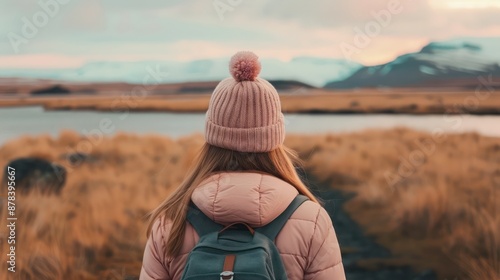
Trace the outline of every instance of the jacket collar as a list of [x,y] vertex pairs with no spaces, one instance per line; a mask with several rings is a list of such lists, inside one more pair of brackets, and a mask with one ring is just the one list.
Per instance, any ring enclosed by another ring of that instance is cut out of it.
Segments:
[[253,227],[258,227],[266,225],[273,220],[286,209],[293,199],[297,196],[298,192],[295,187],[285,181],[270,174],[256,171],[237,171],[229,172],[225,171],[223,172],[217,172],[212,174],[200,183],[192,195],[192,200],[202,212],[216,222],[225,225],[237,222],[244,222]]

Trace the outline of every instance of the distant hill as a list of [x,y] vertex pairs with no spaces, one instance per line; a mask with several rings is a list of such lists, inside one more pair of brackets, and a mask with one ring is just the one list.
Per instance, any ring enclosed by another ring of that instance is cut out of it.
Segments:
[[[219,81],[212,82],[190,83],[180,83],[181,87],[175,91],[180,93],[184,92],[194,93],[199,92],[204,93],[208,92],[212,92],[215,88]],[[290,80],[268,80],[278,91],[290,91],[302,89],[309,89],[314,87],[308,84],[296,81]]]
[[[38,95],[42,94],[46,95],[49,94],[53,95],[60,94],[124,94],[131,93],[137,86],[141,86],[140,84],[120,83],[100,83],[72,82],[53,80],[21,79],[23,78],[0,78],[0,94],[29,94]],[[153,85],[149,86],[147,90],[147,94],[194,94],[211,93],[220,81],[208,81],[204,82],[195,82],[177,83]],[[316,88],[308,84],[291,80],[270,80],[268,81],[279,91],[284,93],[314,88]]]
[[363,67],[344,80],[327,83],[324,88],[341,89],[371,87],[442,87],[474,88],[480,83],[479,76],[485,78],[491,75],[497,86],[500,87],[500,38],[467,38],[441,42],[434,42],[427,45],[418,52],[403,55],[388,63],[380,65]]
[[31,91],[31,94],[36,95],[55,94],[68,94],[71,92],[68,89],[60,85],[56,85],[45,88],[43,88]]

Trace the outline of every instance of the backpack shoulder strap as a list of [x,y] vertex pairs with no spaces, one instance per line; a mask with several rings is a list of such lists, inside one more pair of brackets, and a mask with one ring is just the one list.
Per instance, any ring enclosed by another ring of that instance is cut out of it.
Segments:
[[283,212],[275,219],[270,223],[262,227],[256,229],[256,231],[266,236],[270,239],[274,241],[277,236],[286,223],[290,217],[301,204],[310,199],[303,195],[297,195],[284,212]]
[[192,201],[188,206],[187,216],[187,220],[193,227],[199,236],[201,237],[212,232],[216,232],[222,230],[223,226],[215,222],[204,214]]

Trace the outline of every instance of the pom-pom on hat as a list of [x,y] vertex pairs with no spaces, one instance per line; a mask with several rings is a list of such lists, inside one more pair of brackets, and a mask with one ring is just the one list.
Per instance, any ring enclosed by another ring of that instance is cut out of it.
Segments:
[[267,152],[273,150],[283,143],[285,135],[284,121],[279,96],[275,88],[267,81],[258,77],[261,70],[261,65],[256,54],[248,51],[242,51],[235,54],[231,59],[229,65],[229,71],[232,77],[222,80],[217,86],[212,94],[206,114],[205,139],[209,144],[228,149],[243,152]]
[[229,65],[229,70],[232,76],[235,80],[239,82],[244,81],[254,81],[260,73],[261,69],[261,65],[259,61],[257,56],[252,52],[246,51],[242,51],[235,54],[231,59]]

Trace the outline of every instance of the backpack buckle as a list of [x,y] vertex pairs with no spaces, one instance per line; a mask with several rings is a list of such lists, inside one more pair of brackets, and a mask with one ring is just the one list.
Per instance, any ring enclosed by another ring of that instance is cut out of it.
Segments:
[[234,272],[230,271],[223,271],[220,275],[220,280],[233,280]]

